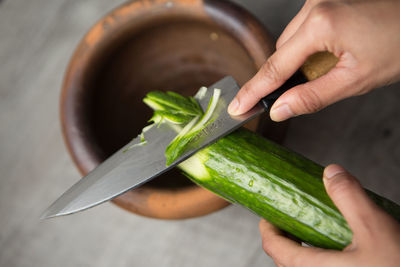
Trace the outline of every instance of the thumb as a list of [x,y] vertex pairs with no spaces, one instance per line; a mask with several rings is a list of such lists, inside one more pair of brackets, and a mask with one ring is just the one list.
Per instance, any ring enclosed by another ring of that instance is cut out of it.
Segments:
[[333,165],[326,166],[324,173],[324,182],[327,193],[340,211],[346,220],[353,232],[354,236],[359,237],[363,237],[369,234],[370,230],[374,227],[370,226],[375,222],[374,215],[377,208],[370,198],[367,195],[358,180],[345,170],[345,169],[338,165]]
[[323,108],[340,100],[363,93],[368,88],[363,81],[362,74],[358,71],[354,70],[358,64],[356,59],[350,52],[343,52],[340,56],[336,55],[339,59],[339,60],[333,68],[325,74],[316,79],[294,87],[279,97],[272,107],[270,113],[271,119],[275,121],[282,121],[294,116],[316,112]]
[[[312,113],[316,112],[327,106],[345,98],[352,96],[354,93],[355,84],[357,81],[357,77],[346,67],[335,67],[324,75],[316,79],[294,87],[283,94],[273,105],[270,112],[271,119],[275,121],[282,121],[294,116]],[[290,113],[286,111],[290,109]]]

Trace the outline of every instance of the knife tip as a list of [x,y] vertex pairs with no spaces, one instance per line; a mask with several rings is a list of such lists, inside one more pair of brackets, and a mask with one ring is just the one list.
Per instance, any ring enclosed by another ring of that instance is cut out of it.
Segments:
[[47,209],[43,212],[42,213],[39,218],[40,220],[44,220],[52,218],[58,216],[56,213],[51,212],[51,211],[49,208]]
[[68,215],[73,213],[77,211],[73,211],[65,209],[57,209],[56,205],[54,204],[53,204],[44,211],[40,216],[40,220],[44,220],[49,219],[56,217],[58,217],[64,215]]

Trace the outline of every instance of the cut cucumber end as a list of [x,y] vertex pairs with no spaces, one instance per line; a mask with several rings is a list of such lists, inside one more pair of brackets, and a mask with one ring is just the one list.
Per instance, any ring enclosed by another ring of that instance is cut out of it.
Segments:
[[199,180],[205,181],[211,179],[211,175],[210,174],[206,168],[204,163],[206,162],[208,157],[207,154],[207,149],[203,149],[191,157],[179,164],[178,167],[189,175],[195,177]]

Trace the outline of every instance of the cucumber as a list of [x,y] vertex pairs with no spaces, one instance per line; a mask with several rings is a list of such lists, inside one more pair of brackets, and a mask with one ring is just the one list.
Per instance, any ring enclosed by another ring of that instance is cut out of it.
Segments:
[[[332,249],[343,249],[352,241],[352,232],[344,218],[326,193],[322,179],[323,167],[306,158],[255,133],[244,129],[239,129],[202,150],[177,166],[186,176],[199,185],[234,203],[241,205],[267,220],[279,228],[295,236],[310,245]],[[374,193],[366,191],[375,202],[398,220],[400,220],[400,206]],[[202,113],[191,110],[191,112],[197,114]],[[181,134],[180,138],[184,140],[185,136]],[[184,132],[191,132],[187,128]],[[206,113],[202,117],[210,115]],[[147,98],[145,102],[150,102]]]
[[[279,228],[295,236],[310,245],[332,249],[343,249],[352,241],[352,233],[347,223],[327,194],[322,181],[323,167],[300,155],[245,129],[240,129],[202,150],[178,166],[192,181],[203,187],[232,202],[243,206],[272,223]],[[371,192],[368,192],[376,203],[400,219],[400,209],[398,205]]]

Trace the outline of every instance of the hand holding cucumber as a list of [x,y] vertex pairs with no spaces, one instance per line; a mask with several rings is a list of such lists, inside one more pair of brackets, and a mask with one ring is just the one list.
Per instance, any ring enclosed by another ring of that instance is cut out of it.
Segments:
[[264,249],[266,253],[272,257],[278,266],[304,266],[311,267],[316,266],[320,267],[329,266],[398,266],[400,259],[400,226],[394,219],[376,206],[367,195],[355,178],[338,165],[329,165],[324,172],[324,184],[329,195],[335,204],[344,216],[353,232],[353,239],[351,244],[346,247],[343,251],[325,250],[319,248],[309,247],[303,247],[299,244],[285,237],[280,230],[263,219],[260,223],[260,230]]

